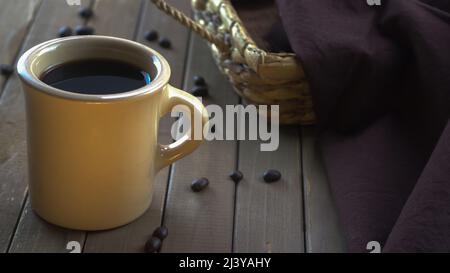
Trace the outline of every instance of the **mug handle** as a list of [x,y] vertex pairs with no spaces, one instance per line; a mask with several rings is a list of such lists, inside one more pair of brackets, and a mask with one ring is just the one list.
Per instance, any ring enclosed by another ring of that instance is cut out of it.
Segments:
[[[160,117],[162,117],[171,111],[175,106],[180,105],[186,106],[190,111],[190,117],[191,126],[187,133],[174,143],[166,145],[158,144],[156,160],[156,170],[158,171],[163,168],[184,157],[194,151],[203,141],[203,128],[209,121],[209,116],[207,111],[203,104],[197,98],[186,92],[167,84],[164,94],[163,102],[160,111]],[[194,121],[196,117],[201,117],[202,121],[202,138],[199,140],[194,139],[192,128],[194,128]]]

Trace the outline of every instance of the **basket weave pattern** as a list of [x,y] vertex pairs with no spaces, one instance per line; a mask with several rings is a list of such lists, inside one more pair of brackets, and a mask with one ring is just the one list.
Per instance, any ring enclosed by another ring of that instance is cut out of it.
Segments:
[[280,122],[284,124],[311,124],[315,122],[311,93],[302,67],[293,53],[272,53],[259,48],[249,34],[229,0],[191,0],[195,18],[195,22],[169,5],[163,0],[152,0],[158,7],[184,25],[190,28],[209,41],[213,56],[220,69],[228,78],[236,91],[243,99],[244,103],[258,105],[280,105]]

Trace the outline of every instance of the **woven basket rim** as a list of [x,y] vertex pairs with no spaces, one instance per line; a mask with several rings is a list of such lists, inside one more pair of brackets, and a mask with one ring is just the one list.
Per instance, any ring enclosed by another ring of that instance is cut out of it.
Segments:
[[255,49],[261,52],[262,55],[266,55],[266,57],[271,57],[287,59],[292,59],[297,61],[296,54],[287,52],[271,52],[261,48],[255,42],[251,35],[247,30],[244,23],[242,21],[233,5],[230,0],[207,0],[215,5],[219,14],[222,7],[228,8],[230,12],[226,14],[228,14],[234,22],[232,26],[230,26],[230,30],[236,25],[248,41],[248,43],[244,48],[251,46]]
[[213,57],[221,72],[227,76],[237,94],[243,98],[243,100],[256,105],[277,103],[280,107],[280,122],[286,124],[294,123],[311,124],[315,122],[312,98],[301,62],[294,53],[286,52],[271,52],[259,47],[248,32],[231,1],[227,0],[191,0],[195,18],[193,19],[170,5],[164,0],[151,0],[158,8],[176,20],[196,33],[209,42]]

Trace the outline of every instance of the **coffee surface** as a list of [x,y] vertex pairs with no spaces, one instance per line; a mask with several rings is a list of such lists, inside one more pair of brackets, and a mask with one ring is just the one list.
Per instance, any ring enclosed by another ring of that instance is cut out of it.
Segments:
[[99,59],[87,59],[89,60],[76,61],[55,66],[49,69],[41,75],[41,80],[45,83],[53,87],[66,91],[83,94],[116,94],[131,91],[142,87],[151,83],[151,76],[148,72],[144,71],[139,68],[127,63],[115,60]]

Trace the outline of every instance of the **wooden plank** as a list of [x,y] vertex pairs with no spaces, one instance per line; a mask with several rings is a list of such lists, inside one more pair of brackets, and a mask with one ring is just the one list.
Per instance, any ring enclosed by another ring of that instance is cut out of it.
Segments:
[[[0,31],[0,64],[8,64],[12,65],[27,33],[30,25],[34,18],[38,7],[41,1],[42,0],[34,0],[28,1],[20,0],[18,1],[2,0],[0,2],[0,20],[1,24]],[[3,87],[6,80],[5,76],[0,76],[0,96],[1,96]]]
[[[95,14],[94,19],[88,24],[95,28],[96,34],[103,35],[108,35],[132,39],[137,23],[141,5],[141,1],[133,1],[131,2],[123,0],[113,2],[109,1],[97,0],[93,6]],[[18,233],[23,235],[17,236],[16,242],[13,246],[13,251],[23,251],[27,252],[32,251],[27,247],[37,245],[36,240],[41,247],[36,249],[38,251],[48,251],[52,252],[65,251],[65,245],[68,241],[66,239],[72,237],[77,238],[80,243],[84,244],[84,232],[73,232],[69,230],[62,229],[46,224],[33,215],[24,213],[23,218],[23,224],[19,225]],[[40,231],[39,236],[29,237],[27,231],[30,227]],[[120,18],[122,15],[133,20],[113,20],[114,17]],[[34,244],[26,244],[20,241],[34,242]],[[89,6],[91,2],[86,2]]]
[[[27,174],[25,120],[24,97],[20,87],[18,78],[15,76],[10,79],[5,87],[4,95],[0,101],[0,130],[2,134],[0,138],[0,159],[0,181],[2,181],[2,194],[0,200],[0,204],[7,207],[3,209],[6,213],[0,216],[8,215],[8,219],[0,219],[5,228],[12,232],[20,212],[19,207],[23,205],[27,184]],[[30,211],[27,206],[20,220],[10,248],[10,252],[66,252],[66,238],[72,237],[83,238],[85,234],[80,232],[76,234],[70,231],[56,229],[51,225],[37,219]],[[22,52],[39,43],[55,38],[59,27],[63,25],[75,25],[80,22],[77,16],[78,7],[70,7],[64,1],[52,0],[44,0],[29,34],[26,38]]]
[[[85,245],[85,252],[142,252],[144,244],[154,229],[161,225],[163,211],[169,172],[169,168],[165,168],[157,176],[155,182],[155,190],[152,203],[149,209],[142,217],[130,224],[120,228],[108,231],[89,233]],[[182,26],[173,21],[153,6],[149,1],[145,1],[143,8],[142,20],[138,29],[136,40],[156,49],[161,52],[171,65],[172,72],[171,83],[175,86],[181,87],[183,81],[184,63],[188,42],[188,30]],[[167,35],[175,45],[172,50],[161,50],[156,43],[151,43],[145,42],[144,33],[150,29],[157,29],[160,35]],[[171,139],[170,132],[171,125],[173,122],[171,118],[165,118],[160,123],[159,141],[162,143],[170,143]],[[168,2],[170,2],[183,11],[189,12],[190,8],[189,1],[179,1],[173,0]]]
[[[131,39],[132,40],[138,20],[141,5],[141,1],[129,1],[121,0],[112,2],[110,1],[97,0],[92,7],[94,9],[95,19],[87,23],[96,29],[96,34],[114,36]],[[85,241],[85,232],[75,232],[68,230],[58,228],[47,224],[37,218],[32,214],[23,214],[23,224],[19,225],[18,234],[23,234],[14,239],[18,243],[13,244],[13,251],[23,251],[27,252],[34,251],[27,248],[30,246],[38,245],[35,241],[39,241],[40,248],[37,248],[36,251],[46,251],[53,252],[66,251],[65,246],[68,238],[77,238],[82,245]],[[40,231],[39,236],[29,237],[27,231],[30,227]],[[120,16],[125,16],[128,18],[133,18],[133,20],[113,20],[114,17],[120,18]],[[21,243],[21,240],[28,242],[35,242],[33,244]],[[86,2],[89,6],[91,2]]]
[[[164,252],[230,252],[232,248],[232,239],[234,204],[234,183],[228,179],[228,174],[235,168],[237,143],[233,141],[214,141],[206,142],[196,151],[191,155],[173,164],[165,213],[164,224],[168,227],[170,235],[165,241],[162,250]],[[210,95],[203,100],[205,104],[217,104],[223,107],[227,104],[237,104],[238,100],[224,76],[220,74],[213,60],[209,49],[204,41],[196,35],[192,36],[187,71],[185,88],[190,86],[192,76],[197,74],[204,76],[209,85]],[[211,181],[209,186],[204,192],[196,193],[191,191],[190,185],[193,180],[202,177],[207,177]]]
[[66,248],[68,242],[73,241],[79,242],[81,247],[84,243],[85,239],[85,233],[82,232],[64,229],[47,223],[34,213],[31,207],[30,201],[28,198],[21,217],[21,221],[15,236],[10,252],[20,253],[37,252],[43,253],[44,252],[48,253],[69,252]]
[[[9,138],[12,135],[21,134],[22,128],[16,128],[13,120],[7,120],[0,103],[0,181],[1,185],[0,198],[0,221],[3,225],[0,229],[0,252],[6,252],[20,213],[25,195],[25,189],[22,187],[15,187],[15,182],[23,184],[23,173],[18,175],[11,169],[12,166],[25,160],[23,151],[25,146],[21,143]],[[9,64],[13,64],[15,58],[19,51],[30,24],[33,20],[40,3],[40,1],[14,1],[2,0],[0,3],[0,18],[1,22],[0,33],[0,63]],[[0,98],[1,98],[4,85],[6,82],[6,77],[0,76]],[[14,181],[13,183],[9,183],[10,179]]]
[[313,127],[303,127],[302,132],[302,153],[305,200],[305,214],[306,244],[308,252],[345,252],[346,248],[343,234],[334,202],[329,187],[326,173],[317,144],[317,137]]
[[[299,128],[295,126],[280,127],[279,147],[276,151],[268,152],[260,152],[260,141],[241,141],[239,148],[239,169],[244,173],[244,179],[238,184],[236,198],[235,232],[234,243],[234,252],[304,252],[303,208],[301,172],[300,163],[301,153]],[[268,184],[263,182],[262,175],[268,169],[278,169],[282,175],[282,179],[275,183]]]
[[107,0],[95,0],[93,7],[94,15],[90,21],[89,19],[88,25],[93,26],[97,35],[102,35],[113,36],[132,40],[134,37],[135,30],[138,23],[142,2],[142,0],[113,0],[115,1]]

